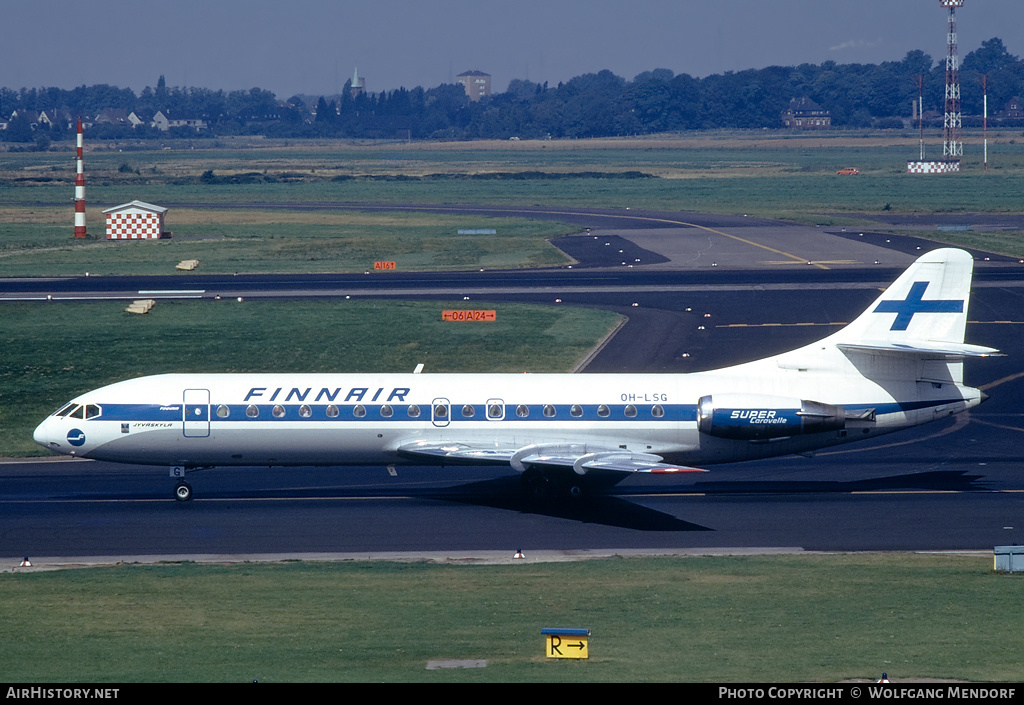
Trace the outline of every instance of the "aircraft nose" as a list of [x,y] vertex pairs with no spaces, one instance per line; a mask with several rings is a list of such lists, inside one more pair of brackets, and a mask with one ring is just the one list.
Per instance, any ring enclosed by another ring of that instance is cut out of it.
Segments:
[[52,439],[52,435],[49,428],[50,427],[49,418],[37,426],[33,434],[33,438],[36,443],[50,450],[54,450],[56,446],[56,443],[51,443]]

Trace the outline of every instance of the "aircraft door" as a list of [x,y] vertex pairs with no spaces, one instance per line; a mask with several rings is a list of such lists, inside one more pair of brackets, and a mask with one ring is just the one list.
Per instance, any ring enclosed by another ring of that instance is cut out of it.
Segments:
[[210,391],[205,389],[185,389],[183,400],[183,433],[185,437],[208,437],[210,433]]
[[448,399],[442,398],[435,398],[431,404],[431,419],[434,426],[441,427],[445,427],[449,424],[450,418],[450,403]]

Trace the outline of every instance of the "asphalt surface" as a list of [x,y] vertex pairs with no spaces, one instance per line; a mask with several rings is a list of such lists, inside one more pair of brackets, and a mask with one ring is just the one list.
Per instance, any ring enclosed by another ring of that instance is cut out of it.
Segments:
[[[967,380],[991,394],[991,400],[968,415],[817,455],[721,466],[696,479],[628,478],[611,495],[573,504],[538,504],[521,499],[515,475],[482,468],[400,468],[396,477],[379,468],[216,469],[191,475],[197,498],[186,505],[174,502],[166,469],[63,460],[0,463],[0,558],[1,566],[31,555],[36,565],[101,560],[222,559],[226,556],[314,557],[445,556],[466,560],[482,556],[594,554],[607,551],[668,553],[803,550],[983,550],[1024,541],[1024,477],[1019,446],[1024,370],[1019,356],[1024,267],[1012,260],[975,252],[978,261],[967,340],[1002,349],[1008,356],[967,362]],[[0,281],[0,299],[53,299],[104,296],[136,299],[140,290],[177,291],[179,296],[352,296],[447,297],[468,292],[476,299],[535,301],[615,309],[630,320],[585,368],[589,374],[624,371],[691,372],[770,355],[823,337],[858,314],[917,254],[936,245],[916,238],[804,228],[746,218],[641,212],[526,211],[533,217],[574,218],[582,233],[557,244],[579,261],[574,267],[542,272],[489,272],[393,276],[107,278]],[[486,209],[505,216],[509,209]]]

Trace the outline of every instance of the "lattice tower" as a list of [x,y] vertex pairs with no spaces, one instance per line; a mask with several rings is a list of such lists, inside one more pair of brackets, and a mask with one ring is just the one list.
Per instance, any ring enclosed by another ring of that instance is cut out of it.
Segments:
[[963,144],[960,138],[962,123],[959,75],[959,66],[955,9],[963,5],[964,0],[940,0],[940,5],[948,10],[948,24],[946,68],[943,157],[949,159],[959,159],[963,153]]

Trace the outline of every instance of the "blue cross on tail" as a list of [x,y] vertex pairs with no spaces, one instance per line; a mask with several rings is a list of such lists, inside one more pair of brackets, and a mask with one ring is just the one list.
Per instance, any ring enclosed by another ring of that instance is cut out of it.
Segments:
[[964,300],[932,300],[926,301],[922,299],[929,282],[914,282],[905,300],[889,300],[880,302],[874,310],[875,313],[896,313],[897,315],[890,329],[894,331],[906,331],[914,315],[918,313],[963,313]]

